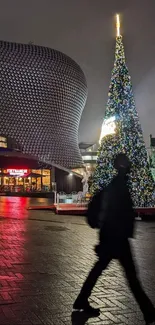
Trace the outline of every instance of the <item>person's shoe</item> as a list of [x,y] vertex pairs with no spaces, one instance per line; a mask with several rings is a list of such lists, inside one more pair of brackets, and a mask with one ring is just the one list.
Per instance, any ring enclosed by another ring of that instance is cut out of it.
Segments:
[[147,316],[145,318],[146,325],[147,325],[151,324],[155,322],[155,310]]
[[94,308],[91,306],[90,305],[88,301],[83,301],[78,298],[77,298],[73,305],[73,309],[81,311],[79,310],[81,310],[88,314],[92,316],[97,317],[100,315],[100,309],[98,308]]
[[100,245],[99,244],[95,246],[94,249],[95,252],[97,257],[99,257],[100,249]]

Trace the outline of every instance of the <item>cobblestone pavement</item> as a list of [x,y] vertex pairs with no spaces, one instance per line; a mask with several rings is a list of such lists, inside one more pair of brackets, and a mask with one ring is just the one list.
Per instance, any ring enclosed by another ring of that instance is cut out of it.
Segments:
[[[91,299],[92,305],[101,307],[101,314],[99,318],[86,319],[83,314],[79,314],[75,312],[71,316],[72,310],[72,305],[88,272],[96,259],[93,251],[93,247],[96,243],[97,237],[97,233],[87,226],[83,217],[65,216],[56,216],[47,210],[42,212],[21,210],[22,216],[18,211],[16,219],[15,205],[13,210],[7,206],[5,210],[3,204],[3,209],[0,208],[0,303],[0,324],[3,325],[42,325],[77,325],[92,324],[96,325],[125,324],[144,324],[142,315],[128,288],[120,266],[117,262],[112,262],[109,267],[99,280],[92,294]],[[137,225],[136,238],[133,242],[134,254],[137,258],[138,265],[140,268],[140,275],[146,290],[149,295],[155,303],[155,295],[154,291],[155,285],[155,224],[151,223],[143,223],[139,222]]]

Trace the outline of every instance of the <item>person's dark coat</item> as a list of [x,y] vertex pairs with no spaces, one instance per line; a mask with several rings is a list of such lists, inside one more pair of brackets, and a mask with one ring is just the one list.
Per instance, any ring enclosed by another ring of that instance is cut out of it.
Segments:
[[[128,179],[123,170],[120,170],[118,174],[112,181],[109,185],[106,191],[108,193],[105,197],[106,202],[103,201],[103,206],[106,206],[106,212],[104,208],[104,212],[103,223],[100,232],[100,245],[107,245],[111,248],[114,253],[119,251],[120,247],[124,241],[129,238],[133,237],[134,223],[134,213],[133,206],[130,194],[127,183]],[[102,214],[102,208],[101,210],[101,216]]]

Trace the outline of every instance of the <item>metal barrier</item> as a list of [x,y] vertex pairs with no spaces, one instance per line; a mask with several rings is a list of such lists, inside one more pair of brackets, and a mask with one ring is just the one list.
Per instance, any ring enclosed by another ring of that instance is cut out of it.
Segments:
[[82,206],[86,204],[86,200],[84,196],[83,197],[83,192],[77,192],[79,193],[74,192],[70,194],[67,194],[63,192],[59,192],[61,193],[57,193],[56,197],[56,201],[57,207],[59,207],[61,203],[68,204],[75,204],[79,206]]

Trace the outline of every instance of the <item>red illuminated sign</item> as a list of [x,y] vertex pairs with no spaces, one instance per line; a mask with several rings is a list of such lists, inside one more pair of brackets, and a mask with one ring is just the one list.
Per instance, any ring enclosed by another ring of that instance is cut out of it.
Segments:
[[12,176],[19,176],[19,177],[23,176],[28,173],[28,170],[26,169],[7,169],[7,173],[9,173],[11,177]]

